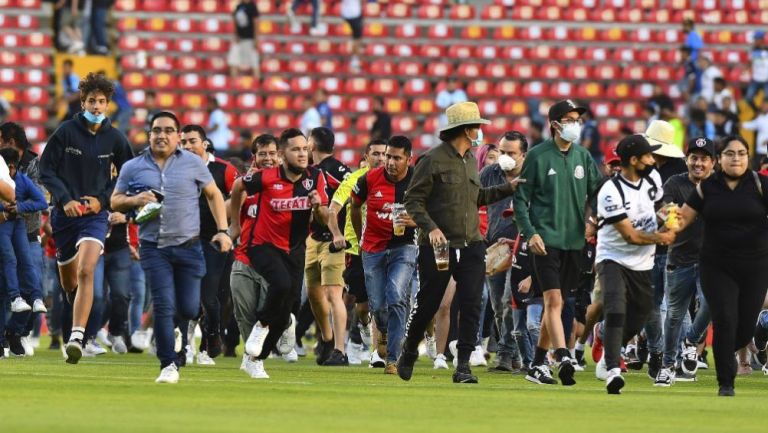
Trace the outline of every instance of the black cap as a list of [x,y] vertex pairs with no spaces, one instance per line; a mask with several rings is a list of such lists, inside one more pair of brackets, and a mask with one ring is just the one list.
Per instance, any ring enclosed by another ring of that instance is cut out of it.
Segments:
[[575,110],[580,116],[586,112],[586,108],[578,106],[571,100],[563,100],[556,103],[549,108],[548,116],[550,121],[558,121],[566,114]]
[[650,145],[646,138],[642,135],[638,134],[634,134],[626,137],[619,142],[616,149],[616,153],[621,159],[627,161],[631,156],[639,157],[646,154],[652,153],[662,147],[661,145]]
[[715,145],[713,141],[707,138],[703,137],[697,137],[699,138],[694,138],[689,141],[686,153],[686,156],[695,151],[702,151],[714,158],[715,156]]

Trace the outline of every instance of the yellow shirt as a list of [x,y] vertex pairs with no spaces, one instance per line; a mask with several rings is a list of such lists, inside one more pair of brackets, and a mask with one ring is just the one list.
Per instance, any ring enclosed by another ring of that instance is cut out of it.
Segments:
[[[339,186],[333,196],[332,201],[342,206],[346,206],[346,218],[344,230],[345,239],[351,244],[350,248],[346,250],[348,254],[359,255],[359,242],[351,222],[351,214],[349,202],[352,190],[360,178],[368,172],[369,168],[365,167],[354,172],[345,179]],[[361,212],[365,213],[364,208]]]

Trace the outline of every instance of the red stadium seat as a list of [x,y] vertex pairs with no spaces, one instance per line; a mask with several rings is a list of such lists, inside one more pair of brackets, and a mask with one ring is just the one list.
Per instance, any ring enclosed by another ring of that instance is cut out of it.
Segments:
[[371,97],[363,96],[358,96],[350,98],[348,107],[350,111],[361,113],[370,113],[373,109],[373,100]]
[[642,23],[646,21],[645,14],[642,9],[621,9],[618,15],[618,20],[622,22],[638,23]]
[[522,90],[522,96],[527,98],[536,97],[540,98],[547,96],[545,85],[539,81],[529,81],[524,84]]
[[564,46],[566,47],[556,48],[553,57],[559,60],[567,60],[571,61],[576,60],[580,60],[584,58],[584,54],[580,47],[572,46]]
[[[182,18],[171,21],[171,30],[178,33],[195,34],[198,30],[197,22],[186,18]],[[206,29],[202,29],[203,31]]]
[[146,41],[134,35],[125,35],[118,39],[118,46],[121,50],[129,52],[132,51],[146,50]]
[[[424,74],[424,66],[422,63],[414,61],[405,61],[401,62],[398,62],[396,66],[397,74],[403,76],[410,77],[415,76],[419,76]],[[391,70],[395,70],[395,66],[393,65]]]
[[252,130],[263,127],[263,117],[260,113],[256,112],[247,112],[245,113],[241,113],[238,117],[238,122],[241,127],[247,129]]
[[384,104],[387,112],[394,114],[407,111],[407,104],[404,99],[389,97],[385,98]]
[[188,39],[184,38],[182,39],[178,39],[174,40],[174,49],[181,52],[188,53],[194,53],[199,51],[199,41],[195,39]]
[[388,27],[384,26],[381,22],[372,22],[368,23],[364,26],[364,31],[363,33],[364,37],[368,38],[387,37],[388,35]]
[[231,12],[226,2],[218,0],[199,0],[196,2],[196,11],[201,13],[205,13],[209,14],[214,13],[227,13]]
[[268,55],[275,54],[281,51],[281,43],[277,41],[267,40],[261,39],[259,42],[259,50],[262,55]]
[[464,60],[472,58],[473,48],[472,46],[458,44],[460,45],[451,45],[448,49],[448,57],[458,59]]
[[173,58],[169,56],[159,55],[149,56],[148,60],[149,68],[160,71],[167,71],[173,69]]
[[594,72],[594,78],[608,81],[613,80],[618,78],[620,74],[620,70],[618,66],[613,64],[606,64],[595,67]]
[[399,39],[406,39],[419,37],[421,33],[421,28],[415,24],[411,23],[407,23],[396,26],[395,31],[395,36]]
[[554,63],[545,64],[540,67],[537,76],[543,79],[552,80],[556,80],[564,76],[565,69],[562,64]]
[[543,60],[550,60],[553,56],[553,47],[549,45],[538,45],[530,49],[529,54],[530,58],[534,59]]
[[165,89],[176,90],[177,86],[176,80],[175,76],[174,76],[169,73],[157,73],[151,75],[149,82],[150,86],[154,89]]
[[492,82],[485,80],[471,80],[467,88],[467,94],[470,99],[475,99],[488,97],[492,95],[493,87]]
[[41,0],[16,0],[16,8],[25,9],[40,9],[41,7]]
[[398,57],[405,57],[405,58],[414,56],[415,50],[415,46],[408,44],[399,44],[392,47],[392,55]]
[[379,43],[371,43],[366,45],[365,49],[366,51],[366,55],[373,57],[385,57],[389,55],[389,46],[385,44]]
[[457,70],[458,76],[464,78],[470,78],[472,79],[480,77],[483,66],[479,63],[470,63],[466,61],[461,62]]
[[[372,3],[368,2],[364,4],[363,12],[365,17],[369,17],[374,18],[378,17],[384,14],[384,9],[383,11],[382,5],[377,2]],[[266,2],[269,3],[271,2]]]
[[504,103],[503,114],[507,116],[527,116],[528,112],[528,107],[525,101],[512,99],[509,99]]
[[336,136],[337,140],[335,144],[342,144],[338,141],[339,135],[339,131],[345,131],[351,128],[351,123],[348,116],[342,115],[334,115],[332,118],[332,124],[334,132]]
[[241,93],[243,94],[238,94],[235,100],[235,105],[237,109],[242,110],[253,110],[261,108],[262,102],[259,97],[259,96],[253,93]]
[[35,69],[23,71],[22,78],[24,84],[30,86],[46,86],[50,84],[50,76],[46,71]]
[[206,125],[208,121],[208,116],[206,112],[198,109],[191,109],[183,112],[180,119],[181,123],[185,125]]
[[38,29],[39,25],[38,18],[34,16],[28,15],[20,15],[16,17],[16,27],[20,29]]
[[294,126],[298,123],[298,119],[295,119],[292,115],[284,113],[274,113],[269,116],[269,119],[267,125],[268,128],[274,130],[283,130]]
[[177,94],[169,92],[157,92],[156,96],[156,100],[159,107],[166,109],[176,109],[178,104],[177,99]]
[[0,84],[11,86],[15,86],[23,83],[19,74],[15,69],[8,68],[0,69]]
[[422,78],[412,78],[406,82],[403,91],[406,96],[412,96],[427,95],[432,93],[432,89],[430,83],[426,80]]
[[537,76],[538,69],[535,64],[525,63],[519,63],[510,67],[510,77],[522,80],[526,80],[531,79]]
[[387,96],[396,96],[399,91],[399,84],[396,79],[388,78],[379,79],[373,80],[371,88],[373,94]]
[[235,90],[239,93],[242,92],[253,91],[258,90],[260,86],[260,82],[255,77],[249,76],[239,76],[233,80],[235,81],[230,84],[229,88]]
[[488,45],[480,46],[476,47],[475,52],[475,57],[485,59],[497,59],[499,56],[499,50],[496,46]]
[[167,11],[167,2],[164,0],[143,0],[142,3],[141,10],[149,12],[163,12]]
[[178,87],[182,90],[188,90],[197,91],[205,89],[205,82],[199,74],[193,73],[185,73],[180,76],[178,80]]
[[393,133],[398,134],[402,134],[407,135],[412,133],[417,129],[417,124],[415,120],[410,116],[393,116],[392,121],[392,127]]
[[312,61],[299,58],[295,58],[285,64],[288,72],[296,74],[308,74],[314,72],[313,65]]
[[481,18],[484,20],[504,20],[507,15],[507,11],[505,7],[499,5],[489,4],[483,7],[481,14]]
[[160,33],[166,32],[171,30],[171,23],[164,18],[160,17],[155,17],[144,20],[142,24],[142,29],[149,32]]
[[512,9],[512,19],[514,20],[529,21],[535,19],[535,8],[528,6],[518,6]]
[[390,3],[386,10],[386,15],[391,18],[409,18],[412,13],[410,5],[398,2]]
[[369,131],[372,127],[375,120],[375,116],[371,115],[360,115],[357,119],[355,127],[356,131]]
[[593,76],[594,72],[592,67],[584,64],[575,64],[565,69],[564,74],[565,77],[571,80],[584,80],[588,79]]
[[648,79],[655,81],[665,81],[677,80],[679,74],[677,72],[675,67],[663,66],[659,65],[649,69]]
[[596,41],[598,38],[598,33],[596,29],[589,26],[585,26],[575,29],[572,33],[574,41],[585,41],[587,42],[592,41]]
[[636,118],[641,116],[643,111],[642,105],[636,102],[622,101],[616,105],[615,113],[620,117]]
[[203,51],[215,53],[226,53],[229,48],[229,41],[222,39],[216,38],[210,37],[212,38],[204,38],[202,41],[201,48]]
[[591,99],[596,98],[600,98],[604,96],[604,88],[602,84],[595,82],[588,82],[579,84],[576,90],[576,95],[578,98]]
[[21,55],[17,53],[9,51],[0,52],[0,66],[11,67],[18,67],[23,64],[23,60]]
[[426,44],[419,46],[419,56],[436,59],[442,58],[446,56],[446,50],[443,45]]
[[285,95],[268,95],[265,101],[265,109],[273,111],[283,111],[290,110],[291,98]]
[[571,98],[574,94],[574,86],[570,82],[564,81],[560,81],[552,84],[549,88],[547,96],[552,97],[556,99],[564,99]]
[[175,66],[176,70],[187,71],[199,71],[203,64],[202,60],[198,57],[190,55],[183,55],[176,59]]
[[118,19],[116,27],[123,34],[139,30],[139,23],[137,19],[132,17],[128,17],[126,18],[122,18]]
[[[600,31],[600,40],[610,42],[622,42],[627,40],[627,36],[624,29],[617,27]],[[637,31],[640,32],[646,29],[642,29]]]
[[46,111],[43,107],[33,106],[26,106],[21,108],[21,121],[24,123],[42,123],[46,121],[48,117]]
[[366,95],[370,93],[371,88],[370,83],[366,78],[360,77],[354,77],[356,78],[349,79],[345,81],[343,90],[345,94],[354,95]]
[[323,75],[334,75],[338,74],[341,70],[341,65],[339,61],[327,59],[323,59],[316,63],[316,71]]
[[613,100],[617,100],[629,98],[631,93],[631,87],[627,83],[622,82],[618,83],[613,83],[609,84],[605,96]]
[[[515,46],[507,46],[502,48],[501,54],[501,58],[509,60],[523,60],[528,58],[527,52],[523,47]],[[514,64],[512,67],[514,68]]]
[[[389,60],[377,59],[369,64],[368,72],[373,75],[390,75],[394,73],[396,69],[395,63]],[[400,67],[404,63],[399,63],[396,67]],[[410,74],[399,73],[402,75],[408,75]]]
[[435,5],[424,5],[418,8],[417,18],[424,20],[425,19],[433,20],[438,19],[443,19],[443,8],[439,6]]
[[500,114],[501,107],[498,100],[494,98],[490,98],[488,99],[482,99],[477,102],[480,110],[483,116],[488,117],[492,117]]
[[449,18],[453,20],[470,20],[475,18],[475,10],[473,6],[466,4],[461,5],[453,5],[449,12]]
[[43,107],[47,105],[49,101],[50,97],[49,93],[47,90],[40,87],[26,87],[22,92],[23,102],[26,104],[39,106]]
[[[634,49],[630,48],[617,48],[612,52],[611,58],[613,61],[625,63],[635,63],[636,53]],[[596,60],[606,60],[604,57],[600,59],[593,59]]]
[[427,74],[432,77],[447,77],[453,75],[453,64],[446,62],[430,62],[427,68]]
[[315,82],[310,76],[304,76],[302,77],[296,77],[291,80],[291,91],[295,93],[305,94],[308,93],[314,93],[317,89]]
[[229,83],[229,77],[224,74],[214,74],[212,75],[208,75],[206,79],[206,86],[209,91],[218,92],[226,91],[230,88]]
[[429,27],[428,32],[428,37],[431,39],[448,39],[453,38],[453,28],[445,24],[436,24]]
[[343,83],[341,83],[339,79],[335,77],[328,77],[321,80],[318,86],[323,89],[329,93],[341,93]]
[[146,44],[148,50],[160,53],[165,52],[171,51],[171,48],[173,44],[173,40],[164,38],[153,38],[148,40]]
[[274,58],[268,58],[261,61],[261,71],[267,73],[274,74],[283,72],[286,70],[284,64],[280,59]]
[[[493,39],[498,40],[514,40],[518,38],[517,34],[518,34],[517,28],[510,26],[503,26],[495,28],[493,32]],[[504,48],[509,48],[508,46]]]
[[644,81],[648,79],[648,73],[647,69],[644,65],[640,64],[635,64],[629,65],[623,68],[621,78],[626,80],[639,81]]
[[477,25],[472,26],[468,26],[463,28],[461,32],[461,38],[468,40],[476,40],[487,39],[488,33],[487,28]]

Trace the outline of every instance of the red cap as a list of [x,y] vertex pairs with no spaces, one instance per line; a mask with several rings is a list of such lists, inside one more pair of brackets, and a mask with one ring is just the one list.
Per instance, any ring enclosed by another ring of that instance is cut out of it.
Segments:
[[614,146],[608,153],[606,156],[605,160],[605,164],[609,164],[617,162],[620,162],[620,158],[617,154],[616,151],[616,147]]

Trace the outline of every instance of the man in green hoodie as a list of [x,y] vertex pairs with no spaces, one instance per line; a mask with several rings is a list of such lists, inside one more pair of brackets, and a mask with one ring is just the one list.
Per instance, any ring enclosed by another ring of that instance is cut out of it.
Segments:
[[538,384],[557,384],[545,362],[547,351],[550,346],[554,348],[559,367],[558,375],[563,385],[575,385],[574,370],[566,344],[561,316],[564,298],[575,289],[580,272],[579,265],[581,251],[585,244],[585,222],[587,218],[588,200],[596,192],[602,177],[588,150],[576,144],[581,132],[581,116],[586,110],[568,99],[552,105],[548,115],[553,138],[545,141],[531,149],[526,158],[521,175],[528,182],[518,186],[514,199],[514,205],[518,229],[528,242],[529,249],[533,254],[534,275],[544,294],[544,309],[541,332],[533,363],[525,379]]

